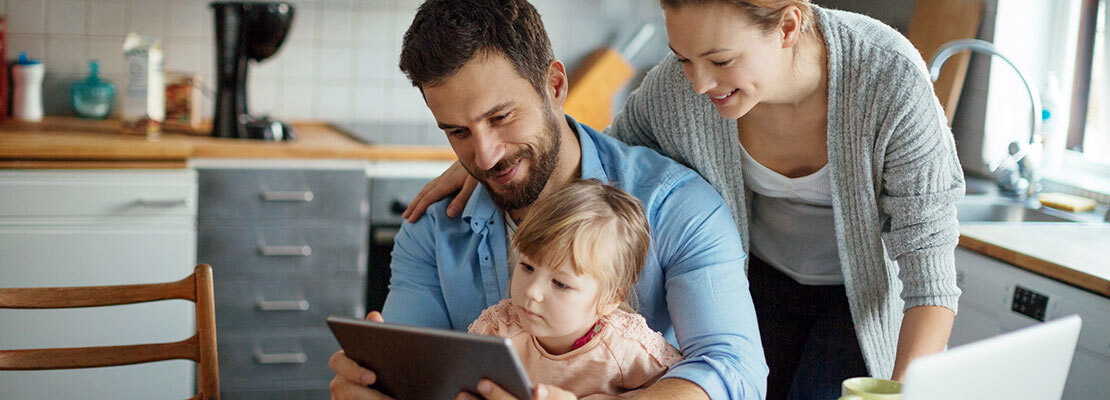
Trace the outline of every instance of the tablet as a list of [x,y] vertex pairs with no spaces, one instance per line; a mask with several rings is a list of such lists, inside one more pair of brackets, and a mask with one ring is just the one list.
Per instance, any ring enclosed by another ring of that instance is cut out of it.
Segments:
[[378,380],[374,388],[396,399],[453,399],[461,391],[477,393],[476,386],[480,379],[489,378],[520,400],[531,400],[531,383],[508,338],[471,334],[445,330],[375,322],[332,316],[327,318],[327,323],[347,356],[376,373]]

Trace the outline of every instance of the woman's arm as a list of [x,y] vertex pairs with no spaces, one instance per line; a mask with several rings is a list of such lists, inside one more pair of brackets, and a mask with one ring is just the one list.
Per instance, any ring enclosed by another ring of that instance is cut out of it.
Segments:
[[917,357],[943,350],[949,338],[960,293],[956,283],[954,252],[959,235],[955,204],[964,194],[963,173],[958,161],[952,136],[945,123],[945,118],[928,79],[918,69],[906,68],[887,101],[891,101],[883,126],[890,130],[885,137],[882,191],[879,198],[883,213],[889,216],[888,230],[882,235],[888,254],[898,262],[899,276],[903,284],[901,296],[905,301],[904,315],[899,335],[892,379],[901,380],[910,362]]
[[947,344],[955,316],[952,310],[937,306],[920,306],[905,310],[898,341],[896,359],[891,379],[901,381],[910,362],[918,357],[942,351]]
[[429,206],[453,193],[458,192],[448,206],[446,213],[448,217],[458,217],[472,194],[478,183],[461,165],[459,161],[455,161],[445,172],[424,186],[415,198],[411,201],[401,217],[415,224]]

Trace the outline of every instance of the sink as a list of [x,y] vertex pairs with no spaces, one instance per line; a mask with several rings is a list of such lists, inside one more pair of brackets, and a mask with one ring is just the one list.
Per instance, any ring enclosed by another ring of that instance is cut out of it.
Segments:
[[1039,208],[1032,208],[1022,203],[1012,202],[986,201],[964,202],[957,203],[957,218],[960,223],[995,222],[1080,222],[1076,218],[1069,216],[1067,213],[1043,207]]

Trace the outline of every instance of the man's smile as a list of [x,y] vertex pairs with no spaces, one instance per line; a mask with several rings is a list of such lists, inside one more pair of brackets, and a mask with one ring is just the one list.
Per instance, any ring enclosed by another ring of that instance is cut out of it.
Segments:
[[503,172],[497,174],[492,176],[491,179],[493,182],[499,185],[503,185],[511,182],[516,175],[517,170],[520,165],[520,159],[509,168],[503,170]]

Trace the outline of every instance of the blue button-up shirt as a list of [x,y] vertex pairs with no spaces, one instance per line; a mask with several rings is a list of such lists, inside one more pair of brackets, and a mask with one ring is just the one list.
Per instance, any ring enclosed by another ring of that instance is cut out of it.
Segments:
[[[635,288],[639,311],[650,326],[682,351],[685,359],[671,368],[665,376],[694,381],[714,399],[763,399],[768,369],[766,365],[744,267],[746,255],[729,210],[717,192],[695,172],[648,148],[630,146],[567,118],[567,122],[577,133],[581,149],[581,179],[593,178],[625,190],[644,203],[652,240],[649,256]],[[460,218],[446,217],[447,199],[430,206],[416,224],[405,223],[396,237],[392,257],[390,290],[383,309],[384,320],[391,322],[464,331],[486,309],[508,296],[509,273],[504,215],[481,185],[468,201]]]

